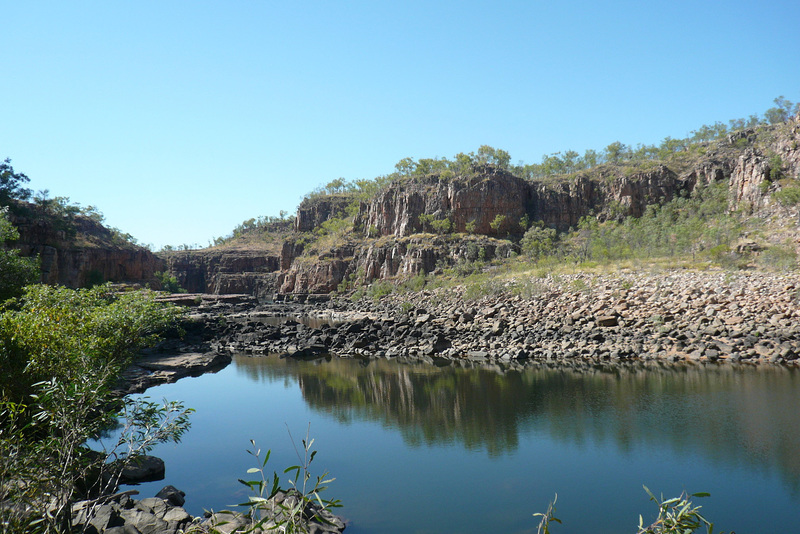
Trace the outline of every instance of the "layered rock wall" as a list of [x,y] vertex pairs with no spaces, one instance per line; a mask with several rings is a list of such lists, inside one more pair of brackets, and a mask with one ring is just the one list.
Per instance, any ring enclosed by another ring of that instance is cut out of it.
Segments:
[[13,245],[24,256],[38,256],[40,260],[42,283],[62,285],[75,288],[108,281],[147,284],[155,283],[154,272],[166,270],[164,262],[147,249],[132,245],[116,246],[106,244],[114,239],[112,232],[96,221],[80,216],[75,219],[72,233],[64,226],[54,226],[56,219],[39,217],[35,206],[21,203],[17,213],[10,216],[11,221],[19,231],[20,237]]
[[[440,264],[452,265],[463,259],[477,260],[476,249],[483,259],[507,256],[514,247],[506,238],[518,239],[524,231],[523,218],[563,231],[576,227],[584,216],[594,216],[601,220],[643,216],[648,205],[664,203],[679,194],[688,194],[698,185],[729,180],[730,209],[760,209],[771,204],[770,194],[785,184],[771,182],[777,155],[785,178],[796,178],[800,169],[800,115],[783,125],[735,133],[725,142],[701,144],[674,156],[675,171],[663,165],[616,166],[605,165],[561,179],[526,181],[491,165],[475,166],[470,177],[443,178],[433,175],[396,180],[361,205],[354,224],[358,237],[340,236],[333,246],[312,244],[320,250],[305,250],[298,237],[285,240],[275,254],[223,250],[192,253],[171,260],[170,268],[189,291],[252,293],[261,296],[271,293],[328,293],[344,282],[351,285],[379,279],[433,272]],[[335,195],[304,199],[298,210],[294,229],[299,232],[315,232],[329,219],[345,217],[353,197]],[[436,228],[441,223],[450,229]],[[444,235],[431,235],[442,230]]]

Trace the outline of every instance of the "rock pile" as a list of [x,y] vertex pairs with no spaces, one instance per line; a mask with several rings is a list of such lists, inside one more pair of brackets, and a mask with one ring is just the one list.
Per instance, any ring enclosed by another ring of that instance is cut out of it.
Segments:
[[183,508],[185,493],[171,486],[166,486],[154,497],[136,501],[130,497],[137,491],[122,492],[94,500],[77,502],[72,508],[72,527],[79,532],[117,534],[145,533],[150,534],[174,534],[183,533],[195,521]]
[[[265,519],[259,528],[250,515],[227,511],[216,513],[206,513],[204,517],[193,518],[183,507],[185,500],[185,493],[171,486],[166,486],[154,497],[136,501],[130,496],[139,493],[133,490],[106,496],[99,499],[77,502],[72,508],[72,525],[75,532],[115,534],[203,534],[212,532],[227,533],[247,532],[258,534],[275,531],[276,525],[284,524],[288,519],[286,510],[296,506],[298,496],[290,492],[279,492],[260,507],[263,512],[257,520]],[[346,527],[345,521],[312,502],[307,503],[297,518],[299,531],[314,534],[341,533]]]
[[228,323],[221,336],[217,351],[243,353],[279,353],[299,357],[315,357],[330,353],[342,356],[369,357],[401,357],[441,364],[456,362],[500,362],[522,364],[529,361],[580,360],[590,362],[663,359],[668,361],[781,363],[796,364],[800,355],[800,286],[794,276],[761,273],[681,272],[658,273],[622,273],[614,275],[581,274],[508,281],[503,289],[490,289],[484,297],[467,301],[464,287],[391,295],[378,303],[363,300],[353,304],[341,298],[306,313],[346,318],[347,322],[313,328],[295,320],[275,326],[254,320]]

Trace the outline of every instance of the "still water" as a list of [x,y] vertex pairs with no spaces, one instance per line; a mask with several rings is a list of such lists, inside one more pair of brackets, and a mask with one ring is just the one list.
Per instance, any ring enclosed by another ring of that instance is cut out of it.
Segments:
[[288,432],[299,442],[309,425],[317,455],[311,468],[314,475],[326,470],[336,478],[325,497],[340,499],[345,506],[337,512],[349,520],[348,533],[419,533],[536,532],[535,512],[543,512],[554,494],[558,493],[555,534],[635,532],[639,514],[652,521],[656,508],[641,488],[644,483],[655,493],[675,497],[683,490],[712,493],[710,498],[696,500],[716,529],[741,533],[800,532],[800,372],[794,369],[735,367],[685,367],[576,371],[565,368],[544,368],[503,374],[493,369],[463,369],[401,364],[391,361],[324,360],[313,362],[243,355],[222,371],[150,389],[145,395],[153,399],[181,400],[195,410],[191,428],[180,445],[164,444],[152,452],[167,461],[166,480],[137,487],[145,498],[169,483],[186,492],[188,512],[199,516],[204,508],[218,510],[247,499],[247,488],[237,482],[255,462],[246,452],[250,439],[273,452],[267,469],[279,472],[298,461]]

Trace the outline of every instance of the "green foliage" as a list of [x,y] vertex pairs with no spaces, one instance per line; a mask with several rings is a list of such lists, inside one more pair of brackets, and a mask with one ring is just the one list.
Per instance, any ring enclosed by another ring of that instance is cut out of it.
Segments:
[[248,474],[259,474],[258,478],[250,481],[239,480],[253,492],[246,502],[238,505],[247,508],[247,515],[251,524],[249,532],[259,529],[274,530],[286,533],[309,532],[309,524],[315,522],[326,524],[331,524],[331,510],[342,506],[339,500],[322,498],[322,494],[335,479],[329,477],[327,472],[312,479],[310,467],[317,453],[312,447],[315,440],[309,438],[310,425],[302,442],[302,448],[298,448],[290,432],[290,438],[297,454],[298,464],[286,468],[282,473],[294,475],[288,480],[289,488],[282,490],[280,478],[276,472],[268,473],[266,467],[272,451],[267,451],[262,461],[261,451],[256,445],[255,440],[251,440],[252,450],[247,451],[256,459],[257,465],[247,470]]
[[482,145],[478,150],[477,155],[473,158],[477,163],[486,164],[490,164],[505,170],[509,168],[511,158],[508,152],[500,149],[496,149],[487,145]]
[[556,243],[558,238],[556,230],[552,228],[547,228],[539,221],[528,229],[525,233],[521,241],[522,252],[535,260],[553,253],[555,249]]
[[[704,529],[707,534],[713,534],[715,526],[700,513],[701,506],[696,506],[691,499],[709,497],[709,493],[700,493],[688,494],[684,491],[678,498],[662,499],[657,499],[647,487],[643,486],[651,501],[658,505],[658,514],[654,522],[645,526],[643,517],[640,515],[636,534],[691,534],[700,529]],[[557,523],[562,524],[561,520],[555,517],[555,504],[558,498],[557,493],[555,497],[549,504],[545,513],[533,513],[533,517],[541,517],[537,530],[537,534],[550,534],[550,523]]]
[[[218,246],[226,244],[245,235],[255,233],[268,234],[272,232],[278,232],[289,228],[294,220],[294,217],[289,215],[287,211],[281,210],[278,216],[262,216],[245,220],[234,228],[231,234],[224,237],[218,237],[213,239],[212,246]],[[174,247],[165,247],[164,250],[174,250]],[[200,247],[184,247],[185,250]],[[182,248],[178,246],[178,251]]]
[[554,516],[555,510],[555,506],[558,496],[556,493],[554,498],[548,505],[546,512],[542,513],[534,513],[533,517],[542,517],[537,528],[537,534],[550,534],[549,524],[555,522],[560,524],[563,522]]
[[469,220],[465,225],[465,231],[469,234],[474,234],[476,230],[477,226],[477,224],[475,220]]
[[444,234],[449,233],[452,227],[452,224],[449,218],[438,220],[434,220],[430,221],[430,224],[436,234]]
[[327,235],[340,236],[342,235],[352,228],[352,220],[345,218],[332,218],[323,222],[319,227],[315,229],[315,233],[319,235]]
[[713,524],[700,514],[701,507],[694,505],[690,499],[708,497],[709,493],[695,493],[690,495],[684,492],[678,497],[667,499],[657,499],[647,487],[643,486],[652,501],[658,505],[658,515],[655,521],[649,525],[645,525],[642,517],[640,514],[637,534],[690,534],[705,527],[707,534],[713,534]]
[[[20,256],[18,250],[0,248],[0,303],[12,298],[20,296],[25,286],[37,282],[40,276],[39,263],[37,258],[25,258]],[[7,241],[18,239],[18,233],[16,229],[8,220],[5,210],[0,210],[0,247]]]
[[786,246],[771,246],[765,249],[757,258],[757,264],[762,268],[773,271],[784,272],[792,271],[798,268],[798,257],[792,245]]
[[772,195],[782,206],[787,207],[794,206],[800,203],[800,182],[793,180],[792,182],[784,186]]
[[474,301],[486,297],[492,297],[504,294],[507,289],[502,281],[497,277],[474,274],[464,281],[465,288],[464,299],[468,301]]
[[160,331],[174,325],[180,311],[155,302],[153,293],[145,291],[114,294],[107,285],[79,291],[34,284],[26,288],[23,295],[0,313],[0,427],[0,500],[7,498],[28,505],[39,514],[28,515],[19,509],[4,510],[4,519],[26,531],[70,531],[70,504],[77,497],[104,490],[102,471],[108,471],[112,482],[119,471],[104,462],[110,458],[128,462],[163,440],[178,440],[188,426],[188,410],[175,403],[161,407],[144,403],[123,402],[124,432],[116,446],[105,455],[91,454],[86,447],[86,442],[108,426],[118,405],[110,391],[121,370],[135,350],[156,340]]
[[366,294],[376,302],[385,296],[389,295],[394,291],[394,287],[391,283],[384,281],[378,281],[371,284],[367,289]]
[[28,183],[29,179],[25,174],[21,173],[15,172],[11,164],[11,160],[7,157],[0,165],[0,205],[7,205],[11,199],[24,200],[30,197],[31,191],[22,185]]
[[160,285],[162,290],[171,293],[185,293],[188,291],[181,287],[176,277],[170,273],[157,271],[154,275]]
[[4,399],[23,403],[33,384],[43,380],[78,381],[91,369],[100,369],[107,365],[120,366],[139,348],[154,343],[158,338],[159,332],[175,324],[180,312],[176,307],[167,307],[155,301],[155,294],[147,291],[127,292],[116,295],[108,285],[76,290],[42,285],[35,285],[26,287],[23,295],[16,303],[16,309],[6,309],[0,316],[0,366],[6,371],[0,379],[0,392]]
[[769,108],[765,113],[765,119],[768,124],[779,124],[787,121],[792,113],[796,113],[800,104],[795,105],[790,101],[786,100],[783,96],[780,96],[774,99],[775,107]]
[[783,162],[781,157],[777,154],[771,154],[768,160],[769,168],[769,181],[775,182],[783,178]]
[[499,213],[493,220],[490,224],[491,229],[496,233],[500,233],[505,224],[507,217]]
[[421,272],[415,276],[405,281],[400,287],[405,291],[417,292],[422,290],[425,286],[427,284],[428,280],[424,273]]
[[69,197],[60,196],[53,198],[49,198],[49,190],[45,189],[36,193],[33,198],[34,203],[41,208],[52,217],[65,219],[72,221],[78,216],[82,216],[90,219],[98,223],[102,223],[105,218],[103,214],[99,211],[97,207],[91,205],[84,207],[77,203],[71,202]]
[[523,250],[539,251],[538,261],[554,259],[574,263],[593,261],[598,262],[683,256],[700,254],[714,261],[729,260],[721,251],[729,251],[740,234],[742,226],[734,214],[728,212],[727,191],[726,184],[721,182],[706,186],[698,185],[690,196],[678,196],[660,206],[650,204],[641,218],[628,217],[621,221],[608,220],[602,223],[593,217],[584,217],[576,229],[555,239],[552,247],[548,239],[552,234],[541,236],[537,230],[532,230],[528,240],[523,240]]
[[432,231],[438,234],[445,234],[450,232],[452,228],[452,224],[449,218],[439,219],[435,218],[435,216],[430,214],[419,214],[418,219],[423,231]]

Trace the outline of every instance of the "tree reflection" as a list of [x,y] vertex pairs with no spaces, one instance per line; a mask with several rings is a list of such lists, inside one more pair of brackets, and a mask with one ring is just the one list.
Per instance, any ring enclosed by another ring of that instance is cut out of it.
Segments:
[[800,486],[800,415],[796,409],[800,388],[800,371],[774,366],[759,368],[727,365],[718,367],[642,365],[637,367],[575,369],[564,367],[545,367],[501,373],[498,369],[445,367],[405,364],[388,360],[364,361],[339,359],[310,362],[272,357],[250,358],[236,358],[237,368],[255,380],[297,380],[306,402],[315,410],[331,414],[341,421],[370,420],[399,430],[409,445],[452,443],[459,442],[472,451],[485,449],[492,457],[517,450],[520,436],[539,431],[565,443],[610,442],[623,451],[667,446],[680,453],[700,454],[719,464],[747,464],[782,475],[795,494]]

